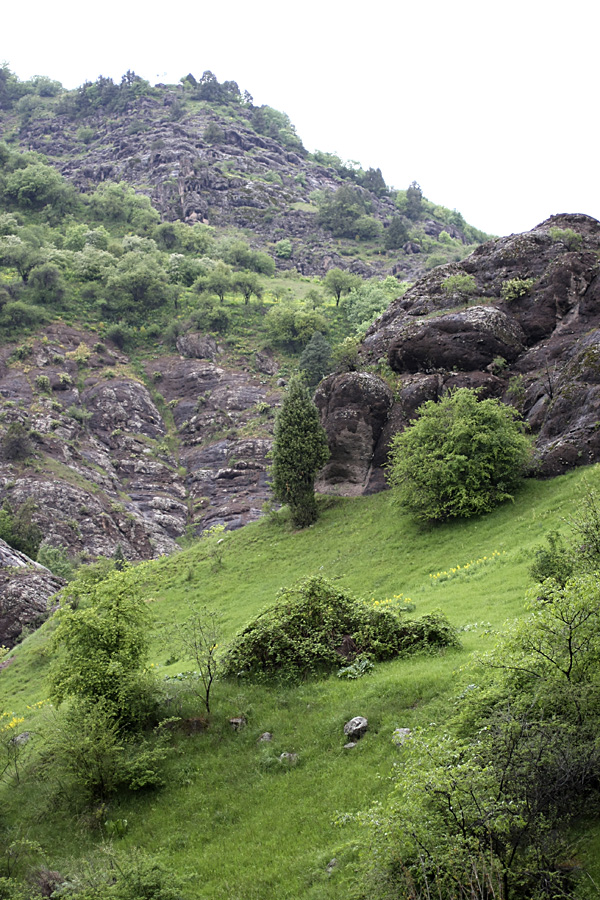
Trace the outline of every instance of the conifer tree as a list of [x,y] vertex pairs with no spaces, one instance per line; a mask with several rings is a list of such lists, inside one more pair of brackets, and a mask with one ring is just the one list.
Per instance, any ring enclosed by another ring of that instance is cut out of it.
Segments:
[[329,457],[327,438],[319,420],[319,414],[306,389],[299,378],[292,378],[275,423],[271,472],[272,490],[276,499],[290,506],[293,524],[297,527],[305,527],[315,522],[318,514],[314,494],[314,482],[317,473]]

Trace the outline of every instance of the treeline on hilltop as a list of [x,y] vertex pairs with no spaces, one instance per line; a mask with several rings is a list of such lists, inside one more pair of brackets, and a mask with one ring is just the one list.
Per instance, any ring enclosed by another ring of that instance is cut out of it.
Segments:
[[70,318],[99,327],[104,334],[121,346],[143,340],[164,339],[169,346],[190,327],[223,335],[237,331],[231,317],[249,318],[258,300],[266,315],[259,317],[265,342],[288,353],[301,353],[314,336],[328,362],[311,376],[315,382],[333,368],[332,345],[322,348],[323,336],[331,332],[336,344],[360,332],[406,287],[394,278],[366,281],[334,267],[324,279],[304,279],[300,290],[297,278],[288,280],[293,290],[273,281],[277,256],[288,252],[288,240],[274,243],[271,254],[253,248],[243,239],[222,236],[208,225],[163,222],[149,200],[124,183],[102,183],[91,194],[80,194],[36,153],[15,151],[0,144],[0,256],[0,335],[13,340],[56,318]]

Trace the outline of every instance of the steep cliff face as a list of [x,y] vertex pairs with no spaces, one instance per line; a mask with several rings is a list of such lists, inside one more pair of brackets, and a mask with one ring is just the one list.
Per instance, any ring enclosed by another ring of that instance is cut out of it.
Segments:
[[[265,469],[274,407],[281,392],[273,388],[274,378],[247,367],[232,367],[216,344],[208,340],[216,361],[172,355],[146,361],[145,371],[134,372],[126,355],[113,346],[97,345],[94,335],[55,324],[30,342],[25,360],[16,358],[13,346],[0,349],[0,396],[4,400],[0,427],[0,445],[11,424],[18,421],[31,431],[33,452],[21,459],[0,458],[0,500],[17,509],[30,498],[34,504],[33,518],[48,542],[88,556],[110,556],[119,546],[128,559],[150,558],[179,549],[175,542],[190,526],[198,532],[216,521],[233,528],[257,518],[268,494]],[[199,335],[188,337],[188,352],[201,352],[207,343]],[[83,344],[90,353],[83,368],[72,357]]]
[[[333,453],[320,488],[351,495],[357,492],[356,470],[369,474],[359,482],[361,492],[382,485],[382,467],[392,433],[407,426],[420,404],[456,387],[479,387],[482,396],[494,396],[519,408],[536,438],[539,475],[558,475],[571,467],[600,460],[600,222],[585,215],[557,215],[545,221],[530,232],[489,241],[460,263],[438,268],[420,280],[370,327],[361,347],[362,365],[387,364],[398,377],[394,399],[371,440],[355,440],[350,451],[345,427],[336,412],[336,398],[351,389],[353,416],[366,421],[374,410],[372,378],[363,384],[354,373],[328,380],[319,387],[319,403]],[[381,392],[387,386],[379,379]]]

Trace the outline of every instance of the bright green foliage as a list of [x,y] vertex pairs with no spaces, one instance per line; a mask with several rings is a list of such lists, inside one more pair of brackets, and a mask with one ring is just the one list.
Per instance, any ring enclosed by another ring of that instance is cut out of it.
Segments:
[[474,276],[466,274],[456,274],[446,278],[442,283],[442,286],[446,292],[452,294],[457,293],[470,296],[477,292],[477,285]]
[[387,811],[374,825],[379,846],[375,857],[383,862],[376,879],[386,889],[373,896],[442,897],[452,898],[496,896],[501,899],[571,897],[577,869],[565,864],[570,855],[564,828],[588,808],[596,789],[600,716],[600,592],[596,573],[569,581],[564,588],[548,587],[541,598],[537,586],[530,599],[530,614],[513,625],[491,654],[482,658],[468,674],[469,686],[458,698],[445,729],[425,728],[411,737],[404,748],[398,782]]
[[278,500],[289,505],[294,526],[305,527],[317,520],[317,509],[314,494],[314,481],[317,473],[329,457],[327,437],[319,421],[319,414],[306,389],[298,378],[292,378],[275,422],[271,474],[273,495]]
[[276,243],[275,248],[275,253],[277,257],[284,259],[289,259],[292,254],[292,244],[290,240],[286,238],[281,240]]
[[349,293],[344,302],[344,312],[348,321],[352,325],[356,332],[364,331],[380,314],[386,310],[390,303],[390,295],[386,290],[382,282],[373,280],[353,288]]
[[563,587],[570,577],[595,571],[600,568],[600,497],[598,492],[588,487],[580,504],[576,515],[567,520],[571,533],[566,542],[561,533],[553,530],[546,535],[546,543],[534,549],[534,561],[530,568],[530,573],[539,583],[549,579]]
[[111,222],[125,222],[131,225],[138,231],[146,231],[152,229],[160,223],[160,217],[158,213],[152,206],[149,198],[135,192],[132,187],[123,182],[104,182],[99,185],[91,198],[91,206],[94,213],[101,218]]
[[60,785],[61,792],[75,806],[91,804],[107,800],[122,789],[137,790],[159,787],[164,783],[160,769],[167,753],[162,736],[153,744],[124,735],[114,714],[113,705],[101,699],[78,698],[48,717],[44,736],[43,759],[48,778],[54,777]]
[[385,660],[404,653],[459,645],[454,631],[442,615],[434,614],[417,621],[407,621],[397,611],[367,603],[341,590],[323,576],[314,576],[291,588],[283,588],[275,604],[255,618],[235,639],[224,660],[225,674],[248,677],[259,680],[276,676],[292,681],[339,669],[340,665],[358,659]]
[[347,293],[360,284],[360,279],[356,276],[350,273],[337,268],[332,268],[327,272],[323,282],[323,286],[326,291],[335,297],[336,301],[336,306],[339,305],[340,299],[342,295]]
[[552,227],[550,230],[550,235],[553,241],[557,242],[559,241],[563,243],[569,251],[575,251],[580,249],[582,245],[582,235],[570,228],[562,229],[558,227]]
[[60,174],[51,167],[40,163],[35,162],[25,167],[17,169],[7,175],[4,184],[3,193],[7,200],[25,210],[29,209],[38,210],[50,204],[56,210],[66,211],[73,204],[73,189]]
[[[159,858],[137,848],[131,850],[115,849],[110,841],[102,846],[100,855],[96,854],[82,862],[74,871],[70,871],[67,878],[57,886],[54,896],[57,900],[183,900],[193,895],[184,887],[193,877],[183,878],[163,864]],[[127,820],[117,819],[106,821],[105,826],[119,825],[127,833]],[[14,900],[21,900],[21,895],[15,895]],[[117,827],[114,832],[120,837],[120,831]],[[6,900],[13,900],[10,894]]]
[[513,278],[503,283],[501,290],[501,295],[502,299],[508,302],[512,302],[521,299],[529,294],[534,284],[534,279],[530,278]]
[[265,318],[268,333],[272,342],[284,345],[292,349],[305,346],[317,331],[322,333],[327,330],[327,321],[319,311],[309,308],[298,302],[282,302],[269,309]]
[[479,401],[475,391],[462,388],[442,398],[439,402],[427,401],[418,411],[419,416],[404,432],[396,434],[392,440],[388,477],[399,504],[407,507],[418,519],[431,522],[486,513],[503,501],[512,498],[531,459],[531,440],[524,434],[518,411],[493,399]]
[[256,273],[249,271],[244,271],[236,274],[233,279],[232,285],[235,290],[240,292],[244,298],[245,305],[247,304],[253,294],[259,299],[262,295],[262,285]]
[[88,578],[82,585],[76,581],[69,588],[68,595],[77,597],[78,608],[62,607],[57,614],[58,624],[52,638],[52,650],[57,654],[52,666],[50,678],[51,695],[58,703],[69,697],[92,701],[103,701],[121,723],[136,726],[148,716],[151,703],[149,698],[150,688],[143,675],[143,669],[148,653],[149,614],[143,599],[128,571],[111,571],[105,579],[97,581]]
[[44,541],[40,545],[37,555],[37,562],[49,569],[55,575],[68,581],[72,579],[74,574],[74,565],[70,560],[67,553],[67,549],[62,545],[54,546]]
[[156,260],[135,252],[125,254],[119,261],[113,273],[109,277],[107,283],[107,292],[111,297],[115,297],[118,304],[136,317],[142,312],[160,306],[168,296],[167,280],[165,273]]

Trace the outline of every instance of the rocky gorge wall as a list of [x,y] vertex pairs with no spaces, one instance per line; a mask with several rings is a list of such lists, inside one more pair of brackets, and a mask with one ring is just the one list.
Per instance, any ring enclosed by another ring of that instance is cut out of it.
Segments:
[[[384,378],[369,372],[330,375],[318,388],[316,398],[329,439],[332,456],[320,478],[319,490],[351,496],[380,489],[384,484],[383,469],[391,436],[410,422],[421,404],[457,387],[479,388],[481,397],[494,397],[518,407],[535,438],[537,453],[536,474],[546,477],[561,474],[571,467],[600,461],[600,222],[585,215],[564,215],[549,218],[531,231],[489,241],[460,263],[440,267],[418,281],[369,328],[360,348],[360,368],[392,372],[393,391]],[[469,292],[447,289],[451,276],[469,277]]]

